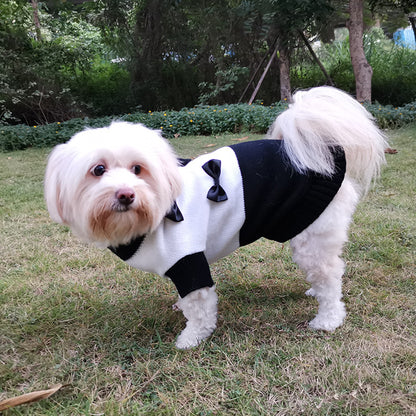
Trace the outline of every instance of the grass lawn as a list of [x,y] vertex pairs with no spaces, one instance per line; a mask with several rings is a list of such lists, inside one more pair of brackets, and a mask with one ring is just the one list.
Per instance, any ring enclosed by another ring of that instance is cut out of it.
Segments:
[[[185,325],[183,315],[170,309],[176,298],[174,287],[168,280],[131,269],[110,253],[80,243],[64,227],[51,223],[43,203],[42,182],[48,150],[32,149],[0,155],[0,400],[37,390],[43,390],[60,383],[67,385],[48,399],[5,411],[4,415],[303,415],[416,415],[416,198],[416,125],[389,133],[392,145],[399,153],[387,156],[388,164],[376,186],[358,209],[345,252],[347,264],[344,292],[348,313],[346,323],[333,333],[314,332],[305,325],[316,313],[317,301],[304,295],[309,286],[291,261],[288,246],[263,240],[240,250],[211,266],[220,299],[218,328],[212,337],[192,351],[177,351],[174,346],[175,337]],[[218,146],[238,141],[241,136],[185,137],[171,140],[180,155],[187,157],[214,150]]]

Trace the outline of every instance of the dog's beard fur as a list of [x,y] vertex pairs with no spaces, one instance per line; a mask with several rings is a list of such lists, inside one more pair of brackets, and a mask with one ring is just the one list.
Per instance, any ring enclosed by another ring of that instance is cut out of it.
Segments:
[[[48,208],[53,219],[70,226],[74,233],[84,240],[103,246],[126,244],[134,238],[152,231],[158,226],[180,192],[181,183],[176,156],[160,136],[158,132],[125,123],[117,123],[118,132],[124,128],[125,135],[117,142],[106,142],[106,135],[112,135],[111,127],[81,132],[66,144],[58,146],[50,156],[45,179],[45,194]],[[116,195],[121,188],[129,188],[134,194],[134,201],[129,204],[124,204],[119,201]],[[101,164],[106,167],[106,172],[100,176],[94,176],[93,171],[94,167]],[[131,167],[137,164],[141,166],[140,174],[134,174]]]
[[160,221],[163,214],[158,207],[157,201],[154,195],[150,192],[139,192],[139,187],[133,187],[134,192],[138,201],[129,206],[121,205],[115,196],[113,189],[103,190],[102,194],[95,195],[93,199],[86,204],[85,213],[88,219],[88,228],[90,232],[91,239],[95,241],[107,241],[113,244],[123,244],[128,242],[136,236],[145,234],[155,228]]

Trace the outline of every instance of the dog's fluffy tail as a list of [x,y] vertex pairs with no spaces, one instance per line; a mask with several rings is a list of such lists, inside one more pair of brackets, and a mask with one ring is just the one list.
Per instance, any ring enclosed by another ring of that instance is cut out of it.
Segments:
[[293,102],[286,111],[278,116],[269,133],[270,139],[284,139],[284,145],[287,155],[296,169],[301,172],[311,170],[330,176],[334,173],[334,163],[331,149],[340,146],[346,151],[347,169],[346,175],[358,185],[359,191],[363,194],[368,190],[372,180],[378,176],[381,167],[385,162],[384,149],[388,146],[385,137],[377,127],[372,116],[360,103],[344,92],[332,87],[319,87],[304,91],[300,91],[293,95]]

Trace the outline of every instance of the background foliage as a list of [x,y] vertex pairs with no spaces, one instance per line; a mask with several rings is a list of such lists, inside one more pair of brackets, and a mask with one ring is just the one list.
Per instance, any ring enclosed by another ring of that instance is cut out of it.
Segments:
[[[382,29],[374,28],[366,33],[364,37],[364,47],[367,58],[373,69],[372,92],[375,100],[385,105],[389,104],[399,106],[414,101],[416,97],[416,50],[399,47],[386,37]],[[323,45],[317,52],[327,71],[337,87],[352,93],[355,87],[355,82],[350,58],[348,34],[346,30],[338,40]],[[292,84],[302,88],[307,88],[313,85],[321,85],[325,83],[325,78],[317,66],[310,63],[300,62],[292,67]]]
[[[161,129],[165,137],[170,138],[191,135],[214,135],[229,132],[233,133],[246,132],[265,134],[278,114],[288,107],[286,102],[280,103],[270,106],[259,105],[235,104],[227,106],[200,106],[179,111],[137,112],[115,117],[85,118],[76,118],[63,122],[29,126],[24,124],[0,127],[0,151],[7,151],[20,150],[32,147],[46,147],[65,142],[74,134],[88,127],[94,128],[107,126],[114,120],[119,120],[143,124],[153,129]],[[399,107],[383,106],[377,103],[366,106],[382,129],[397,128],[413,122],[416,118],[416,102]]]
[[[347,0],[237,0],[197,2],[190,0],[122,0],[74,1],[48,0],[38,4],[40,27],[35,28],[31,4],[24,0],[3,0],[0,5],[0,123],[36,125],[67,120],[76,117],[97,117],[141,111],[190,108],[198,104],[228,104],[247,101],[263,70],[255,75],[253,84],[243,97],[243,91],[257,67],[277,41],[285,43],[290,52],[291,64],[291,81],[293,89],[320,85],[327,82],[299,36],[300,31],[306,34],[310,41],[322,40],[313,47],[336,86],[353,93],[354,86],[347,39],[334,39],[334,27],[345,25]],[[370,28],[378,17],[383,30],[370,31],[366,38],[366,53],[374,70],[373,96],[379,103],[400,106],[416,100],[416,51],[395,47],[390,39],[394,27],[407,24],[404,13],[407,2],[399,2],[371,2],[372,9],[366,9],[366,22]],[[275,59],[257,97],[268,105],[279,100],[279,65]]]

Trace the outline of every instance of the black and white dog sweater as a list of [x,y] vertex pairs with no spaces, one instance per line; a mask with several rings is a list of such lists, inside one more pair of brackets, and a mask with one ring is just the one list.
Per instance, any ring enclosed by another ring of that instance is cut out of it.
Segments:
[[239,248],[263,237],[280,242],[289,240],[304,230],[320,216],[339,190],[345,175],[346,164],[344,152],[339,148],[333,149],[336,172],[330,177],[313,172],[299,173],[291,165],[285,154],[282,141],[270,140],[259,140],[225,147],[197,158],[179,168],[183,179],[183,189],[171,210],[154,232],[137,238],[129,244],[109,248],[131,266],[146,271],[169,277],[174,282],[181,297],[197,289],[213,285],[209,264]]

